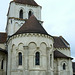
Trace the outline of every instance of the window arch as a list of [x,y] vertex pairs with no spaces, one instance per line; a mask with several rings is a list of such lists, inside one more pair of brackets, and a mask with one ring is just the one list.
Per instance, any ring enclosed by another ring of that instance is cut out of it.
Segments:
[[66,64],[64,62],[63,66],[63,70],[67,69],[66,68]]
[[4,60],[2,60],[1,65],[1,69],[3,69],[3,64]]
[[33,12],[31,11],[29,11],[28,16],[28,18],[31,18],[29,17],[33,15]]
[[19,52],[18,57],[19,61],[19,65],[22,65],[22,54],[23,53]]
[[35,57],[35,65],[40,65],[40,52],[36,52]]
[[22,18],[23,20],[23,10],[21,9],[19,13],[19,18]]

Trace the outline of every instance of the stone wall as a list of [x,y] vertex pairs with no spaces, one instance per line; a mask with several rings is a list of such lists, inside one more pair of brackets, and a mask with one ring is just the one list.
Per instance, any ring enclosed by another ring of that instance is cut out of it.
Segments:
[[[72,63],[71,59],[58,58],[54,60],[54,75],[73,75],[72,67]],[[63,69],[63,65],[65,62],[65,69]]]
[[[41,21],[41,7],[39,6],[32,6],[28,5],[20,4],[13,2],[11,2],[9,7],[10,9],[8,11],[7,20],[8,18],[7,22],[6,33],[7,31],[8,35],[11,35],[15,33],[15,32],[26,22],[24,21],[28,19],[28,15],[29,11],[32,11],[35,17],[40,21]],[[20,10],[23,10],[23,19],[20,19],[19,16]]]
[[[27,74],[31,75],[35,74],[33,75],[51,75],[49,74],[53,75],[53,40],[50,36],[45,35],[41,34],[21,34],[21,37],[20,35],[16,35],[9,39],[11,41],[8,41],[8,75],[18,75],[16,74],[21,75],[21,74],[23,75],[27,75]],[[40,65],[35,65],[35,56],[36,52],[40,52]],[[18,66],[18,53],[21,52],[22,54],[22,59],[23,59],[21,67],[19,64]],[[52,66],[50,66],[50,54],[52,54],[52,64],[51,64]]]

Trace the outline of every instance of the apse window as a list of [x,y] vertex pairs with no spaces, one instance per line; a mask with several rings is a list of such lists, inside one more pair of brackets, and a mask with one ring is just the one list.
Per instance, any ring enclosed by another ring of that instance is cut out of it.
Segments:
[[52,54],[50,54],[50,67],[52,67]]
[[64,62],[63,66],[63,70],[66,70],[66,66]]
[[4,61],[2,59],[1,65],[1,69],[3,69],[3,63]]
[[19,18],[22,18],[23,20],[23,10],[21,9],[19,13]]
[[38,52],[36,52],[35,57],[35,65],[40,65],[40,53]]
[[22,65],[22,54],[23,53],[19,52],[18,57],[19,61],[19,65]]

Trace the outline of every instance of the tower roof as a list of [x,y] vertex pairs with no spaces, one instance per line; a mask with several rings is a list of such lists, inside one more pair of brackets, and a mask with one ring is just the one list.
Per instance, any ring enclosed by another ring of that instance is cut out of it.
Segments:
[[33,0],[12,0],[17,3],[18,3],[31,5],[36,6],[40,6]]
[[39,22],[35,17],[33,14],[26,22],[27,23],[22,24],[24,25],[13,35],[19,34],[28,33],[37,33],[44,34],[48,35],[48,34]]

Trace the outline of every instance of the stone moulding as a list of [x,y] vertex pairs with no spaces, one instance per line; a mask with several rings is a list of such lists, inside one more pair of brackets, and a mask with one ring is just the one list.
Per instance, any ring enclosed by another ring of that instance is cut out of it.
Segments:
[[60,50],[58,49],[62,50],[65,49],[66,50],[70,50],[70,48],[54,48],[54,50]]
[[26,21],[27,19],[16,18],[14,17],[9,17],[9,19],[13,19],[18,20]]
[[43,34],[33,33],[23,33],[25,34],[20,34],[14,35],[9,38],[7,42],[7,44],[13,39],[21,37],[25,37],[26,35],[26,37],[31,36],[39,37],[43,37],[47,38],[52,39],[53,43],[54,42],[53,38],[51,36]]

